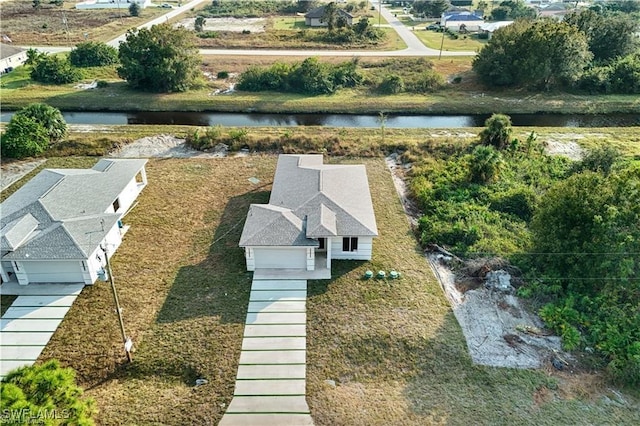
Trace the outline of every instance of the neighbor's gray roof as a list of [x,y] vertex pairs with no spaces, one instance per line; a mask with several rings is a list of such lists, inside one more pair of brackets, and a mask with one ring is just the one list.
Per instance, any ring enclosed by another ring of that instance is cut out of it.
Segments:
[[[322,155],[280,155],[277,166],[272,190],[268,206],[290,212],[301,221],[306,220],[306,229],[301,229],[306,238],[315,238],[335,236],[377,236],[377,229],[365,167],[361,165],[330,165],[322,163]],[[282,244],[281,231],[266,213],[260,213],[252,207],[251,213],[247,218],[239,246],[257,245],[251,236],[260,232],[260,245],[293,245]]]
[[[326,6],[321,6],[311,10],[307,13],[305,14],[305,18],[323,18],[325,13],[325,10]],[[337,10],[339,15],[341,15],[347,17],[354,18],[352,17],[354,16],[342,9],[338,8]]]
[[10,57],[19,53],[25,51],[25,49],[8,45],[0,43],[0,59],[4,59]]
[[[0,241],[2,252],[10,251],[1,258],[4,260],[21,260],[86,259],[97,247],[123,213],[105,213],[125,187],[145,165],[146,160],[132,159],[102,159],[91,169],[45,169],[1,204],[0,233],[2,237]],[[20,239],[19,246],[13,244]]]

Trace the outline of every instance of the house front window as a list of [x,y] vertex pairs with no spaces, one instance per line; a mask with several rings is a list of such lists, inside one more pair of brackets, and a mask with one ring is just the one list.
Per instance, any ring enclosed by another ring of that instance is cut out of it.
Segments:
[[114,212],[118,212],[119,208],[120,208],[120,204],[119,199],[116,199],[113,203],[112,205],[114,210]]
[[356,237],[344,237],[343,240],[343,244],[342,251],[345,252],[353,252],[357,251],[358,247],[358,238]]

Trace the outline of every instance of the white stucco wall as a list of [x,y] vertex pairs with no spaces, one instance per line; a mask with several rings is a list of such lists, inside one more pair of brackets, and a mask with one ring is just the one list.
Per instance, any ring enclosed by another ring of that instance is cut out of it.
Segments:
[[0,72],[3,73],[6,69],[11,68],[15,68],[22,65],[26,61],[27,57],[26,51],[23,51],[11,56],[5,58],[0,60]]
[[[146,184],[146,175],[144,175],[144,168],[142,172],[145,179],[145,183],[138,183],[135,178],[131,180],[123,190],[118,197],[119,205],[119,210],[115,213],[125,213],[131,207]],[[113,204],[107,208],[106,213],[114,213]]]
[[336,237],[331,240],[330,255],[332,259],[366,260],[370,260],[372,255],[372,237],[358,237],[358,247],[357,251],[344,252],[342,245],[343,241],[342,237]]

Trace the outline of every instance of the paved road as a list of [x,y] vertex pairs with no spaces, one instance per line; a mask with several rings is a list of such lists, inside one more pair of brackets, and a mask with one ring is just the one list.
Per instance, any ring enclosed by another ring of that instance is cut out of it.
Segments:
[[[391,57],[434,56],[439,56],[441,51],[426,47],[415,35],[412,31],[408,28],[383,6],[381,9],[382,15],[396,31],[408,47],[402,50],[386,51],[356,50],[289,50],[267,49],[199,49],[200,55],[227,56],[314,56],[324,57],[328,56],[335,57],[378,57],[382,56]],[[194,0],[181,7],[172,10],[168,13],[160,17],[150,21],[137,28],[147,28],[166,21],[196,6],[210,0]],[[71,51],[71,47],[31,47],[49,53],[57,53]],[[443,51],[441,56],[473,56],[476,52],[459,52]],[[116,48],[126,37],[126,33],[106,42]],[[372,5],[379,7],[378,1],[371,1]]]

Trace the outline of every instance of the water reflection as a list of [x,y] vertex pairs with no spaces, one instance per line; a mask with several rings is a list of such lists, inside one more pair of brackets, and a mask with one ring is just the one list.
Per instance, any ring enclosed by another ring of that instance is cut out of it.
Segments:
[[[289,127],[294,126],[322,126],[356,128],[378,128],[381,124],[379,115],[311,114],[282,114],[234,113],[171,112],[64,112],[63,116],[69,124],[119,125],[132,124],[167,124],[201,126],[221,125],[228,127],[246,127],[269,126]],[[640,114],[567,115],[553,114],[512,114],[511,118],[514,126],[559,127],[621,127],[640,126]],[[482,127],[489,115],[397,115],[389,114],[384,122],[387,128],[451,128]],[[14,113],[5,112],[0,115],[1,122],[8,122]]]

